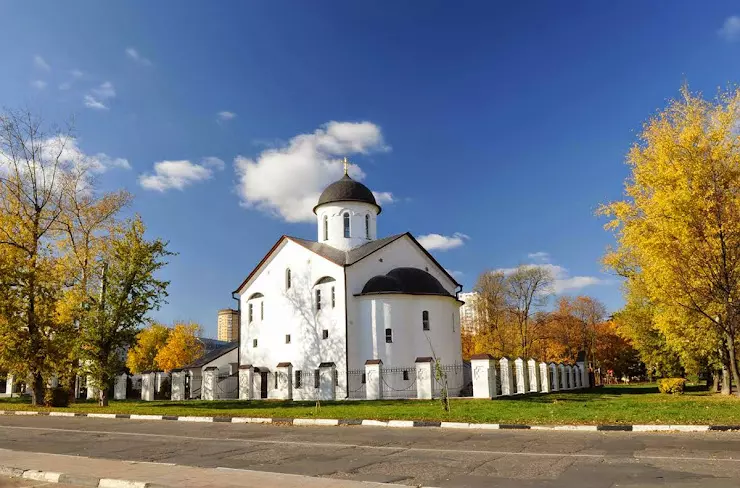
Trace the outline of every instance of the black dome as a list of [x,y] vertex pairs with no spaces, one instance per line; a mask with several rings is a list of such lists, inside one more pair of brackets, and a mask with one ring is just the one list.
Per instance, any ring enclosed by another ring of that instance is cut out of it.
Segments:
[[329,185],[322,193],[317,204],[314,208],[314,214],[317,207],[324,204],[347,201],[354,202],[362,202],[372,204],[378,208],[378,214],[382,209],[377,203],[371,190],[361,183],[354,180],[345,174],[343,178]]
[[370,279],[363,288],[361,294],[386,293],[413,294],[419,294],[452,296],[441,284],[436,278],[426,271],[417,268],[405,267],[399,267],[390,271],[385,275],[378,275]]

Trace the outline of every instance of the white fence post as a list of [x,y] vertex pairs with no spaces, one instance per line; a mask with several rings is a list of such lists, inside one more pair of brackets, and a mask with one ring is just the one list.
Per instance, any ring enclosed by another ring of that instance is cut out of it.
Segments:
[[153,372],[142,372],[141,376],[142,380],[141,391],[141,399],[144,401],[154,401],[155,373]]
[[181,401],[185,400],[185,377],[186,373],[181,369],[176,369],[171,371],[171,394],[170,399],[173,401]]
[[526,394],[529,386],[528,374],[527,369],[522,358],[518,358],[514,361],[514,365],[516,372],[516,394]]
[[433,358],[429,357],[420,357],[415,359],[416,371],[417,399],[432,399],[433,395],[434,379],[434,375],[432,370],[433,364]]
[[568,379],[567,370],[565,364],[561,363],[558,366],[558,368],[560,376],[560,388],[561,390],[565,390],[569,389],[568,386]]
[[216,399],[216,385],[218,372],[218,368],[214,366],[203,369],[202,384],[202,399],[211,401]]
[[5,393],[11,397],[14,392],[14,388],[15,378],[13,374],[7,374],[6,379],[6,388]]
[[86,399],[90,400],[98,398],[98,394],[99,390],[94,384],[92,380],[92,377],[88,375],[86,378],[87,391],[86,392]]
[[382,385],[382,359],[372,359],[365,362],[365,378],[366,400],[378,400],[383,398]]
[[584,388],[590,388],[590,383],[588,362],[586,358],[586,355],[584,351],[580,351],[577,358],[577,363],[580,367],[580,371],[582,376],[581,386]]
[[529,380],[529,391],[533,393],[537,393],[541,391],[540,382],[540,376],[538,371],[538,367],[537,363],[534,359],[530,358],[527,363],[528,368]]
[[500,368],[501,394],[503,396],[510,396],[514,394],[513,374],[511,361],[505,357],[499,360]]
[[252,400],[254,397],[254,392],[253,381],[254,375],[252,365],[246,364],[248,365],[240,365],[238,373],[239,389],[239,399],[246,400]]
[[282,362],[277,365],[275,374],[277,381],[277,398],[285,400],[292,400],[292,375],[293,367],[291,362]]
[[550,387],[552,392],[556,392],[560,390],[560,377],[559,372],[558,365],[553,362],[549,363],[549,370],[551,381]]
[[497,378],[495,361],[491,355],[487,354],[476,354],[471,357],[471,366],[473,381],[473,396],[476,398],[486,398],[490,399],[498,396],[497,391]]
[[332,401],[336,399],[337,374],[335,362],[324,362],[319,365],[320,376],[319,387],[319,399],[325,401]]
[[116,376],[114,388],[114,400],[125,400],[127,395],[127,385],[128,375],[125,373],[121,373],[120,375]]
[[540,391],[543,393],[548,393],[551,391],[550,382],[549,368],[546,362],[540,362],[539,365],[540,387]]
[[569,390],[570,389],[575,389],[574,378],[575,378],[574,373],[574,371],[572,365],[567,365],[566,368],[568,379]]

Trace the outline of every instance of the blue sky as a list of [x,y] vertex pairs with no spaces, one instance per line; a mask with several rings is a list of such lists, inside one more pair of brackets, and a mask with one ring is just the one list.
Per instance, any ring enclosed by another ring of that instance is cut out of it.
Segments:
[[172,281],[169,304],[153,316],[162,321],[196,320],[205,326],[206,335],[215,335],[216,310],[234,305],[229,295],[282,233],[315,239],[315,227],[303,210],[323,185],[341,173],[337,158],[346,154],[357,166],[352,171],[386,200],[379,224],[380,236],[410,230],[415,236],[441,235],[427,240],[435,255],[469,290],[480,271],[532,263],[548,265],[558,274],[560,292],[593,294],[614,311],[622,305],[618,280],[602,272],[599,259],[611,239],[593,213],[599,203],[619,198],[627,171],[623,159],[643,121],[675,95],[683,81],[708,94],[740,80],[740,9],[736,2],[515,2],[392,2],[289,1],[217,2],[29,2],[0,1],[2,19],[0,104],[10,108],[28,106],[48,120],[61,123],[74,116],[79,150],[97,157],[106,170],[99,175],[102,188],[125,188],[136,195],[132,210],[142,215],[152,236],[164,237],[178,254],[163,274]]

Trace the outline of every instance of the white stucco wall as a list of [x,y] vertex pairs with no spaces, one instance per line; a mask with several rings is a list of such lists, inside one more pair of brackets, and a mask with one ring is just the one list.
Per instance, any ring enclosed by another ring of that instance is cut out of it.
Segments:
[[[462,360],[459,328],[456,315],[459,308],[459,302],[451,298],[436,296],[419,296],[386,294],[362,297],[358,299],[359,316],[358,327],[352,329],[355,335],[352,339],[357,351],[355,355],[350,357],[350,363],[355,361],[364,363],[366,359],[381,359],[385,367],[412,367],[417,357],[426,357],[435,355],[444,364],[460,364]],[[430,331],[424,331],[422,324],[422,313],[425,309],[429,312]],[[392,330],[392,343],[386,343],[386,328]]]
[[[269,370],[268,398],[276,398],[280,395],[274,388],[273,376],[278,363],[289,362],[293,364],[293,371],[302,371],[302,387],[294,388],[293,399],[313,399],[318,392],[314,389],[313,372],[321,362],[334,362],[338,370],[346,371],[346,341],[345,318],[344,269],[289,240],[285,240],[240,293],[241,319],[240,363]],[[340,373],[337,394],[340,399],[346,397],[346,376]],[[249,297],[258,292],[264,296],[254,302],[252,322],[248,320]],[[315,290],[321,288],[322,306],[320,311],[315,311]],[[291,271],[291,288],[286,291],[286,271],[289,267]],[[322,277],[335,278],[333,282],[315,285]],[[260,315],[259,302],[264,302],[264,317]],[[331,287],[335,289],[334,308],[331,302]],[[259,381],[255,381],[255,395],[259,395]],[[286,344],[286,333],[291,335],[290,344]],[[328,338],[323,339],[323,330],[328,330]],[[252,346],[256,338],[258,347]]]
[[[362,368],[366,359],[382,359],[386,367],[400,367],[413,366],[416,357],[432,356],[427,336],[431,339],[435,352],[444,364],[462,363],[459,310],[460,302],[451,298],[415,295],[391,295],[363,297],[356,297],[369,279],[398,267],[414,267],[430,272],[454,297],[457,286],[434,262],[407,237],[402,237],[351,266],[347,268],[348,297],[349,302],[348,317],[350,370]],[[425,335],[422,329],[422,310],[430,311],[430,331]],[[385,344],[385,329],[388,323],[393,330],[393,344]]]
[[230,372],[230,365],[234,363],[238,363],[239,348],[235,348],[235,349],[226,353],[210,362],[203,365],[201,369],[201,377],[203,369],[210,367],[214,367],[218,368],[220,374],[225,374],[236,373],[236,371]]
[[[326,204],[316,208],[317,222],[317,241],[339,249],[346,250],[359,246],[377,238],[377,206],[360,202],[341,202],[334,204]],[[350,239],[344,237],[344,230],[343,215],[346,211],[350,213]],[[328,239],[324,240],[323,216],[328,217]],[[365,215],[370,215],[369,227],[370,235],[369,240],[366,234]]]

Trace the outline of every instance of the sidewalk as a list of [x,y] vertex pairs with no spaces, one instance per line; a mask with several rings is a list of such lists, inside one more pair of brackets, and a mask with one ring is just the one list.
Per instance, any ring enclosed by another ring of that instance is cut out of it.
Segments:
[[339,480],[259,471],[224,469],[212,469],[166,464],[108,460],[83,457],[29,452],[0,449],[0,467],[11,467],[23,470],[33,470],[71,475],[87,478],[103,478],[132,481],[139,483],[122,484],[118,486],[142,487],[146,486],[202,488],[208,487],[239,488],[261,488],[265,487],[286,488],[389,488],[405,486],[392,484]]

